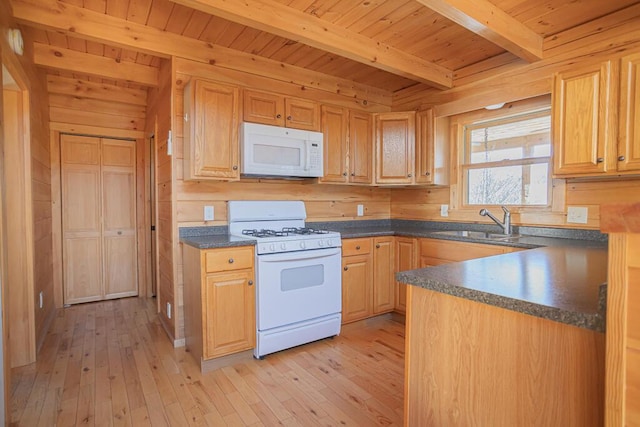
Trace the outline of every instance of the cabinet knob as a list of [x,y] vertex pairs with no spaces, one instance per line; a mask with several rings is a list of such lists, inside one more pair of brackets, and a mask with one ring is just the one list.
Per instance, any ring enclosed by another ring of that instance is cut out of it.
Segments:
[[281,114],[277,114],[276,117],[277,118],[279,119],[283,116]]
[[618,157],[618,161],[625,161],[625,157],[626,156],[622,155]]
[[345,266],[344,269],[344,271],[347,271],[348,270],[348,266]]
[[292,116],[287,116],[287,120],[292,120]]
[[351,176],[355,176],[355,173],[351,173]]
[[238,169],[238,167],[239,166],[235,165],[233,166],[232,167],[232,168],[234,171]]
[[380,248],[380,244],[376,244],[376,248]]
[[248,283],[249,286],[252,286],[253,284],[253,280],[249,280]]
[[357,247],[356,245],[356,250],[360,250],[361,247],[358,245]]
[[429,176],[430,174],[430,172],[425,172],[425,176]]
[[412,178],[412,174],[408,174],[409,179],[411,176]]
[[117,233],[118,235],[122,235],[122,231],[118,231]]
[[231,257],[228,261],[229,265],[230,264],[234,263],[234,259],[232,258]]
[[347,172],[344,172],[343,175],[344,176],[346,177],[348,175]]
[[604,158],[600,157],[601,158],[597,158],[597,163],[601,163],[604,162]]

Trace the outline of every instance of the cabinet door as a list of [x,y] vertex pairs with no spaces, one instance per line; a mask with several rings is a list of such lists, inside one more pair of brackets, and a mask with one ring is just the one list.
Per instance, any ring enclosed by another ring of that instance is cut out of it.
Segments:
[[342,322],[346,323],[366,318],[372,313],[371,302],[372,276],[371,259],[372,259],[370,254],[344,257],[342,261],[343,266],[342,283]]
[[620,125],[619,129],[618,164],[617,169],[620,171],[635,171],[640,170],[640,60],[640,54],[635,54],[622,58],[622,65],[621,76]]
[[243,95],[243,120],[249,122],[280,126],[284,126],[285,122],[284,117],[284,97],[275,94],[249,90],[244,90]]
[[203,312],[205,317],[203,355],[204,360],[210,358],[250,349],[255,346],[256,325],[255,320],[255,292],[253,284],[253,269],[207,274],[203,302]]
[[616,99],[612,78],[614,65],[610,61],[595,67],[569,71],[554,76],[553,108],[554,173],[558,175],[579,175],[604,173],[611,169],[615,170],[615,127],[612,122]]
[[416,113],[416,161],[415,182],[421,184],[431,184],[433,181],[434,163],[435,129],[433,108]]
[[376,115],[375,133],[376,137],[376,160],[375,183],[380,184],[410,184],[414,182],[414,157],[415,135],[415,112],[400,112],[398,113],[383,113]]
[[286,116],[285,127],[314,131],[320,131],[320,108],[318,103],[312,101],[297,99],[285,98],[285,112]]
[[374,276],[373,289],[373,314],[377,314],[391,311],[394,309],[395,297],[394,262],[394,237],[381,237],[379,238],[374,238],[373,261]]
[[346,183],[348,180],[347,166],[348,122],[348,117],[347,110],[343,108],[322,105],[322,126],[324,149],[324,176],[318,180],[325,183]]
[[184,179],[212,179],[235,180],[239,179],[238,159],[239,155],[238,130],[239,102],[239,91],[237,87],[201,80],[192,80],[185,88],[185,111],[184,150]]
[[[409,270],[417,268],[417,240],[413,238],[396,237],[395,256],[395,271],[397,272]],[[406,312],[406,285],[396,281],[396,289],[395,310],[403,313]]]
[[350,111],[349,116],[349,149],[348,153],[349,161],[349,182],[353,183],[372,184],[372,168],[373,164],[372,160],[373,150],[372,125],[371,116],[369,113]]

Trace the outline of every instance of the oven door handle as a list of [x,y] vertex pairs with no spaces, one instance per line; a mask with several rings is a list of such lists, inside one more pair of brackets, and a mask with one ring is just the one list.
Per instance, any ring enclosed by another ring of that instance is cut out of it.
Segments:
[[301,251],[259,255],[258,258],[259,262],[288,262],[324,258],[341,254],[341,247],[336,248],[322,249]]

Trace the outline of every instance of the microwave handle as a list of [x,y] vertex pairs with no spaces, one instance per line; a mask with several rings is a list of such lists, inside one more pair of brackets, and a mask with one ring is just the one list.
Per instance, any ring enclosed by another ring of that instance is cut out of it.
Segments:
[[304,170],[306,171],[310,170],[311,156],[311,143],[309,140],[305,140],[305,154],[306,154]]

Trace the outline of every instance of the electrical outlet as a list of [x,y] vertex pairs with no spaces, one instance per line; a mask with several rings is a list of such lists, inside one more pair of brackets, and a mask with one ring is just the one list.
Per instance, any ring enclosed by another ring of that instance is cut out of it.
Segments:
[[357,216],[363,216],[364,214],[364,206],[362,204],[358,204],[357,207]]
[[171,303],[169,302],[166,303],[166,308],[167,316],[170,320],[171,318]]
[[39,308],[42,309],[43,307],[43,291],[40,291],[39,296]]
[[214,206],[204,206],[204,221],[213,221],[214,219]]
[[440,206],[440,216],[443,217],[448,217],[448,212],[449,206],[446,204],[444,204]]
[[575,223],[586,224],[588,219],[588,207],[583,207],[569,206],[567,212],[567,223]]

